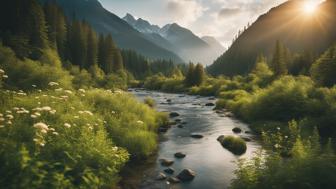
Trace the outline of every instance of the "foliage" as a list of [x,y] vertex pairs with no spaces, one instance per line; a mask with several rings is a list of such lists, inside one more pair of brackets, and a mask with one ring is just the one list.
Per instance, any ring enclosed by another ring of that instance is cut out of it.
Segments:
[[234,154],[237,155],[241,155],[245,153],[247,148],[246,143],[242,138],[238,137],[231,136],[227,136],[220,140],[220,142],[224,148],[228,149],[230,151]]
[[[246,188],[252,189],[256,188],[260,189],[267,188],[324,188],[335,188],[336,184],[334,171],[336,171],[335,164],[336,157],[330,147],[330,143],[324,147],[320,145],[318,134],[316,133],[307,139],[303,139],[298,131],[298,129],[296,122],[292,122],[288,125],[292,130],[287,135],[283,135],[279,132],[264,134],[267,144],[269,152],[267,156],[263,151],[256,154],[254,158],[249,160],[241,160],[239,164],[239,168],[236,172],[237,177],[233,182],[231,188],[235,189]],[[290,156],[286,155],[286,159],[282,157],[284,148],[290,153]]]

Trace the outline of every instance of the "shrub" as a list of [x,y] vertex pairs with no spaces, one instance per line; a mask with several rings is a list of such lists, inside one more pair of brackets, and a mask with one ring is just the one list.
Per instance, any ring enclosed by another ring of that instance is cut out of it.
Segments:
[[244,140],[239,137],[229,136],[221,138],[220,138],[219,142],[223,145],[222,146],[230,151],[234,154],[237,155],[241,155],[245,153],[247,148],[246,143]]
[[144,100],[144,103],[148,105],[149,107],[154,108],[156,105],[156,103],[154,99],[150,97],[146,97]]

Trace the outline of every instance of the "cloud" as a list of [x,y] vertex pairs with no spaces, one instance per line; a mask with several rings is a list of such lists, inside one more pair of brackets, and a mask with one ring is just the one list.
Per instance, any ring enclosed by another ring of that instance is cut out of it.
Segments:
[[218,15],[220,18],[224,18],[236,15],[240,13],[241,9],[237,8],[222,8],[218,14]]
[[200,17],[202,16],[207,9],[206,7],[202,6],[202,4],[197,1],[191,0],[169,0],[166,7],[170,16],[174,18],[179,24],[183,25],[188,26],[194,22]]

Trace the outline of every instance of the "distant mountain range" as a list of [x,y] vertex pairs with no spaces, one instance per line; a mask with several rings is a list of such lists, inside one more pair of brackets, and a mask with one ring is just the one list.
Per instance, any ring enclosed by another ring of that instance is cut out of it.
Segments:
[[308,13],[304,11],[303,0],[290,0],[272,9],[268,12],[258,18],[256,22],[243,32],[227,51],[220,57],[208,69],[209,72],[216,75],[223,74],[228,75],[247,74],[254,66],[255,61],[258,54],[262,53],[270,59],[277,40],[281,41],[290,51],[295,52],[309,51],[315,54],[319,54],[323,52],[329,47],[336,42],[336,0],[327,0],[320,5],[314,13]]
[[173,52],[156,44],[149,40],[147,36],[135,29],[122,19],[107,10],[100,4],[98,0],[39,0],[45,2],[52,1],[58,3],[63,9],[65,13],[70,19],[74,17],[77,19],[82,19],[86,21],[99,33],[112,34],[113,39],[120,48],[131,49],[149,58],[156,59],[161,59],[172,60],[175,62],[180,63],[185,62],[180,57]]
[[135,19],[131,14],[127,14],[123,19],[131,25],[132,27],[145,35],[147,39],[159,46],[168,50],[174,52],[181,57],[187,62],[191,61],[194,62],[198,62],[206,64],[212,63],[219,55],[225,51],[224,47],[214,38],[208,36],[203,38],[197,37],[194,33],[187,29],[182,27],[175,23],[166,25],[161,28],[157,25],[153,25],[147,21],[141,18]]

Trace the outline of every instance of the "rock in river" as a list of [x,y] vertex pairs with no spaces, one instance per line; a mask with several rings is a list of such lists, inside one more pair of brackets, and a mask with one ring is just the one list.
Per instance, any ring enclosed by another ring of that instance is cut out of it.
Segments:
[[164,159],[160,159],[161,165],[164,166],[168,167],[172,165],[172,164],[175,162],[170,160]]
[[159,174],[156,178],[156,180],[165,180],[167,178],[165,174],[163,173],[159,173]]
[[193,138],[200,139],[204,137],[204,136],[200,134],[194,134],[196,133],[189,135]]
[[178,152],[174,154],[175,157],[181,159],[186,157],[186,154],[185,154],[181,152]]
[[218,141],[221,143],[224,141],[225,136],[223,135],[222,135],[218,137],[217,140]]
[[172,168],[168,168],[163,171],[166,172],[168,174],[172,174],[176,171]]
[[171,112],[170,115],[170,117],[174,118],[172,117],[176,117],[180,116],[180,114],[176,112]]
[[213,103],[209,103],[205,104],[205,106],[215,106],[215,104]]
[[193,171],[189,169],[184,169],[183,171],[178,174],[177,178],[183,182],[189,181],[193,180],[196,175],[197,174]]
[[235,133],[241,133],[242,131],[240,128],[236,127],[231,130]]
[[174,177],[169,177],[168,180],[170,183],[180,183],[180,180],[178,178]]

